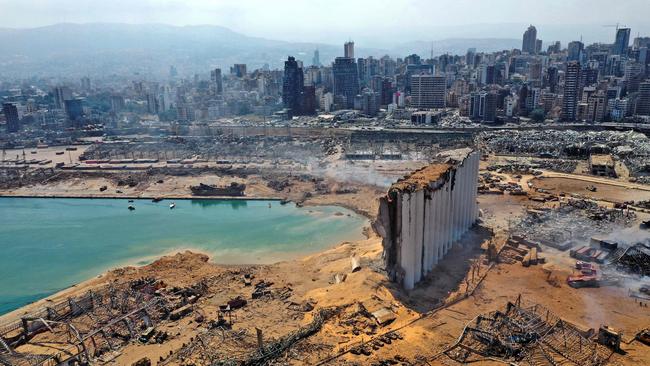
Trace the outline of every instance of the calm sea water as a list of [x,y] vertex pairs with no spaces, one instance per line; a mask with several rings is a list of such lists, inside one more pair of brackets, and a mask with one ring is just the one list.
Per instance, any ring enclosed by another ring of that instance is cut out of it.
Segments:
[[180,249],[194,249],[210,253],[212,261],[219,263],[268,263],[294,255],[314,252],[344,240],[354,240],[362,237],[361,228],[367,221],[350,211],[337,207],[318,207],[298,208],[294,204],[280,205],[277,201],[203,200],[178,200],[174,210],[169,209],[170,199],[155,204],[149,200],[134,200],[135,211],[129,211],[127,199],[54,199],[32,198],[0,198],[0,315],[119,266],[148,263],[161,255]]

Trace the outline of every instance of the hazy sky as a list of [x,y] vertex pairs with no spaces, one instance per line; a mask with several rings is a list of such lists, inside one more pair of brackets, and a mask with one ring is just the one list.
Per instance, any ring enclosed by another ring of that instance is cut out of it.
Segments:
[[[598,38],[608,37],[614,31],[601,25],[621,23],[633,27],[633,35],[650,33],[650,0],[369,0],[131,0],[0,0],[0,27],[32,27],[64,22],[84,23],[91,22],[161,23],[177,25],[211,24],[224,26],[249,35],[293,41],[309,41],[330,42],[348,37],[380,43],[378,39],[430,40],[454,37],[498,37],[521,38],[521,24],[537,24],[539,37],[548,42],[568,33],[566,39],[577,39],[581,33],[589,40],[609,40]],[[509,27],[494,27],[501,23],[511,23]],[[465,27],[478,24],[482,26]],[[511,34],[516,28],[517,34]]]

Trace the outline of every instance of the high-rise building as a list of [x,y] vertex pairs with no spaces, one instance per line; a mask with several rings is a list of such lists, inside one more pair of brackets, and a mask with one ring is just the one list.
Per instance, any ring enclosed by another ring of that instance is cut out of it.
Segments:
[[371,89],[366,88],[362,92],[357,98],[359,103],[359,108],[365,116],[373,117],[377,115],[379,111],[379,101],[380,95]]
[[387,78],[380,75],[374,75],[371,80],[370,87],[372,90],[379,94],[379,105],[389,105],[392,101],[392,95],[394,91],[392,87],[392,83],[390,78]]
[[217,94],[222,94],[223,92],[223,82],[222,73],[220,68],[217,68],[211,71],[211,80],[213,85],[214,91]]
[[407,65],[421,65],[422,63],[422,61],[420,56],[416,54],[412,54],[405,57],[404,62]]
[[349,41],[344,44],[344,57],[346,58],[350,58],[354,59],[354,43],[353,41]]
[[628,113],[628,99],[615,98],[608,101],[608,110],[611,117],[614,121],[619,121],[623,119]]
[[430,74],[434,74],[434,65],[426,64],[407,64],[406,66],[405,81],[404,90],[408,92],[411,91],[411,75]]
[[588,65],[581,69],[580,80],[580,88],[596,85],[598,82],[599,72],[598,68],[592,67]]
[[533,54],[536,52],[537,42],[537,32],[536,28],[531,24],[525,32],[524,32],[522,44],[522,52]]
[[320,67],[321,65],[320,60],[319,51],[317,48],[314,52],[312,60],[312,65]]
[[147,93],[146,95],[147,103],[147,112],[151,114],[158,114],[159,110],[159,102],[155,94],[151,93]]
[[638,50],[638,61],[642,66],[647,74],[649,69],[648,65],[650,65],[650,54],[648,51],[648,47],[643,46],[645,47],[640,47]]
[[83,100],[79,98],[75,98],[73,99],[69,99],[64,102],[65,106],[65,110],[69,120],[76,126],[78,125],[77,122],[79,122],[83,116]]
[[465,58],[466,65],[471,68],[473,68],[475,64],[476,54],[476,48],[469,48],[467,51]]
[[445,108],[446,104],[446,79],[442,76],[436,76],[428,74],[411,75],[411,106],[417,108],[429,109],[434,108]]
[[298,64],[294,57],[289,56],[287,61],[285,61],[283,83],[282,99],[284,107],[288,109],[289,117],[301,114],[303,100],[302,99],[304,84],[304,77],[302,68]]
[[580,75],[581,67],[579,62],[568,62],[565,76],[562,115],[562,119],[565,121],[575,121],[577,113],[577,105],[579,96],[580,80]]
[[242,77],[246,76],[247,72],[247,68],[246,64],[234,64],[230,71],[231,71],[231,74],[241,78]]
[[366,59],[362,58],[358,58],[357,63],[358,72],[360,83],[360,88],[362,89],[367,86],[369,81],[367,77],[366,68],[367,70],[367,64]]
[[483,120],[485,122],[492,122],[496,121],[496,117],[497,93],[490,91],[485,95],[484,104],[485,102]]
[[636,109],[635,114],[645,116],[650,116],[650,80],[648,80],[639,84],[639,94],[636,105]]
[[91,82],[89,77],[82,77],[81,80],[81,88],[82,90],[87,92],[90,91],[91,87]]
[[629,47],[629,43],[631,30],[630,28],[618,28],[616,34],[616,38],[613,46],[612,53],[615,55],[625,55],[627,52],[627,48]]
[[53,91],[55,104],[55,108],[60,109],[64,109],[65,107],[65,100],[73,99],[72,98],[72,92],[69,87],[63,86],[57,86],[59,87],[55,87]]
[[3,103],[3,113],[5,117],[6,121],[6,129],[8,133],[18,132],[20,126],[19,121],[18,110],[15,104],[11,103]]
[[540,89],[538,88],[530,88],[527,93],[526,103],[525,105],[526,111],[530,113],[531,112],[538,107],[540,101],[541,95],[542,94]]
[[557,41],[551,45],[547,48],[547,52],[550,54],[556,53],[560,53],[562,49],[561,46],[561,42],[559,41]]
[[331,111],[334,100],[333,94],[329,92],[327,92],[322,95],[320,99],[320,109],[325,112],[329,112]]
[[635,37],[633,43],[633,47],[634,49],[638,49],[644,47],[650,47],[650,37]]
[[393,85],[391,79],[387,78],[384,78],[381,89],[381,95],[380,104],[382,105],[386,105],[391,104],[394,91]]
[[483,64],[481,67],[481,84],[483,85],[487,85],[494,84],[496,79],[495,78],[495,66],[493,65]]
[[534,84],[537,85],[541,84],[542,74],[542,66],[541,62],[536,61],[529,64],[528,77],[529,81]]
[[122,111],[125,107],[125,103],[124,98],[120,95],[111,95],[110,101],[111,103],[111,111],[114,113],[118,113]]
[[638,91],[640,82],[644,79],[644,72],[645,70],[640,63],[633,62],[629,62],[625,65],[624,74],[624,79],[626,83],[626,87],[627,93],[633,93]]
[[601,92],[597,92],[590,96],[588,100],[587,122],[602,122],[604,119],[607,107],[607,104],[605,94]]
[[308,86],[304,86],[303,89],[302,97],[301,114],[307,115],[311,115],[315,114],[317,105],[316,92],[316,88],[312,84]]
[[335,98],[338,96],[342,96],[345,101],[346,108],[353,108],[355,96],[359,93],[359,82],[357,66],[353,58],[341,57],[336,57],[333,67],[334,88],[333,89]]
[[568,61],[581,61],[581,57],[584,50],[584,44],[580,41],[573,41],[568,44]]
[[547,69],[546,87],[547,86],[548,87],[550,92],[552,93],[556,93],[559,82],[559,75],[558,68],[554,66],[552,66]]
[[469,109],[469,115],[472,119],[479,120],[486,122],[494,122],[496,118],[497,94],[495,92],[482,91],[478,92],[473,92],[470,94]]

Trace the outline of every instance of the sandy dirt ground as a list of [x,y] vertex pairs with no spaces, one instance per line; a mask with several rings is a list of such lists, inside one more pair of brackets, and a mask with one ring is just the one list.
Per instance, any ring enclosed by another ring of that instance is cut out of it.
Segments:
[[[267,341],[284,336],[310,323],[318,309],[339,306],[344,309],[315,333],[279,355],[274,365],[373,365],[387,360],[404,359],[403,365],[454,365],[458,364],[440,353],[456,341],[467,322],[480,314],[496,310],[521,295],[525,301],[542,304],[564,319],[581,327],[598,329],[600,325],[607,324],[623,332],[623,349],[627,354],[612,354],[610,363],[616,365],[650,365],[650,347],[630,340],[640,329],[650,327],[650,309],[629,296],[626,287],[611,287],[572,289],[564,281],[573,271],[568,260],[566,265],[523,267],[520,262],[489,265],[484,248],[491,241],[503,246],[510,222],[522,216],[531,203],[525,196],[480,195],[481,224],[464,236],[435,270],[415,289],[408,292],[387,281],[383,271],[381,238],[369,230],[367,239],[353,242],[345,242],[329,250],[302,258],[269,265],[247,266],[216,266],[205,255],[189,252],[168,256],[144,267],[128,267],[112,271],[0,318],[1,324],[51,302],[69,297],[108,283],[122,283],[144,277],[156,277],[170,286],[187,286],[205,279],[211,290],[195,304],[193,314],[178,321],[165,321],[158,327],[171,335],[163,344],[142,344],[132,340],[103,363],[113,365],[130,365],[144,357],[150,358],[153,365],[206,365],[206,354],[223,355],[255,354],[255,328],[261,329]],[[296,182],[289,191],[279,193],[268,187],[262,177],[250,176],[240,181],[248,184],[247,195],[254,197],[273,197],[303,200],[306,192],[312,193],[305,204],[341,204],[373,218],[377,210],[377,198],[383,191],[379,188],[350,185],[358,190],[354,194],[315,194],[313,182]],[[188,195],[187,185],[199,183],[224,183],[240,179],[211,176],[194,177],[165,177],[162,184],[154,183],[124,190],[124,195],[149,196]],[[199,322],[196,315],[201,313],[207,319],[215,319],[219,305],[238,296],[249,299],[246,306],[234,312],[233,332],[244,334],[238,348],[229,348],[231,340],[206,330],[205,321]],[[94,180],[68,181],[42,187],[27,187],[10,192],[16,194],[44,192],[49,195],[74,195],[97,191],[101,185],[114,184],[109,179],[98,178]],[[242,275],[246,273],[258,280],[272,281],[272,289],[291,289],[289,298],[251,299],[251,288],[244,285]],[[395,329],[402,337],[373,351],[370,355],[354,355],[350,349]],[[584,182],[561,178],[543,178],[534,182],[542,186],[568,192],[587,193]],[[620,186],[599,187],[597,193],[600,200],[623,200],[639,193]],[[385,326],[378,325],[368,313],[387,308],[396,318]],[[196,344],[198,338],[222,346],[199,347],[189,356],[179,357],[181,348]],[[352,273],[351,257],[360,259],[361,269]],[[485,359],[480,365],[501,364]],[[108,189],[113,194],[118,187],[110,185]],[[552,254],[548,254],[568,257],[568,253]],[[18,351],[30,350],[28,345]]]
[[[116,179],[99,177],[75,177],[71,179],[51,181],[45,184],[38,184],[0,191],[0,196],[59,197],[120,198],[173,198],[177,199],[186,198],[216,198],[192,196],[190,187],[201,183],[224,186],[234,182],[247,184],[244,198],[273,199],[286,199],[307,204],[338,205],[351,209],[368,217],[375,216],[378,204],[376,199],[382,192],[381,188],[350,182],[342,183],[326,180],[326,184],[331,188],[330,193],[318,193],[314,183],[296,178],[289,178],[292,185],[281,192],[267,186],[268,180],[261,176],[253,175],[245,178],[224,176],[213,174],[203,174],[194,176],[153,176],[133,187],[118,185]],[[357,191],[354,193],[335,193],[342,188]],[[99,189],[103,187],[107,187],[103,192]]]
[[[9,149],[5,150],[1,160],[33,160],[51,160],[51,162],[43,165],[38,165],[41,167],[53,167],[58,163],[70,164],[79,162],[79,158],[90,145],[76,145],[72,146],[62,146],[42,148]],[[69,151],[65,148],[74,148],[74,151]]]
[[[597,177],[590,177],[552,173],[548,173],[543,177],[532,181],[535,186],[552,191],[556,193],[566,192],[594,198],[595,199],[613,202],[638,201],[646,200],[650,199],[650,187],[639,184],[625,183],[616,180]],[[596,187],[595,193],[586,188],[590,186]]]
[[[534,187],[545,189],[556,193],[567,192],[598,200],[622,203],[628,201],[641,201],[650,199],[650,189],[642,189],[632,186],[623,186],[600,180],[596,180],[588,181],[576,179],[575,177],[543,177],[532,180]],[[586,188],[591,186],[595,187],[597,191],[591,191]]]

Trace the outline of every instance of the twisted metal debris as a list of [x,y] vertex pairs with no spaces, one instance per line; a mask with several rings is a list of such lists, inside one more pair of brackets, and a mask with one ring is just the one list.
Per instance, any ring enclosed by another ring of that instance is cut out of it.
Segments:
[[467,324],[457,342],[444,352],[450,358],[461,363],[478,361],[478,358],[494,358],[523,365],[538,366],[572,365],[579,366],[600,366],[606,364],[613,351],[590,340],[571,324],[564,321],[539,304],[523,305],[520,296],[515,303],[509,301],[504,311],[497,310],[487,314],[478,316]]

